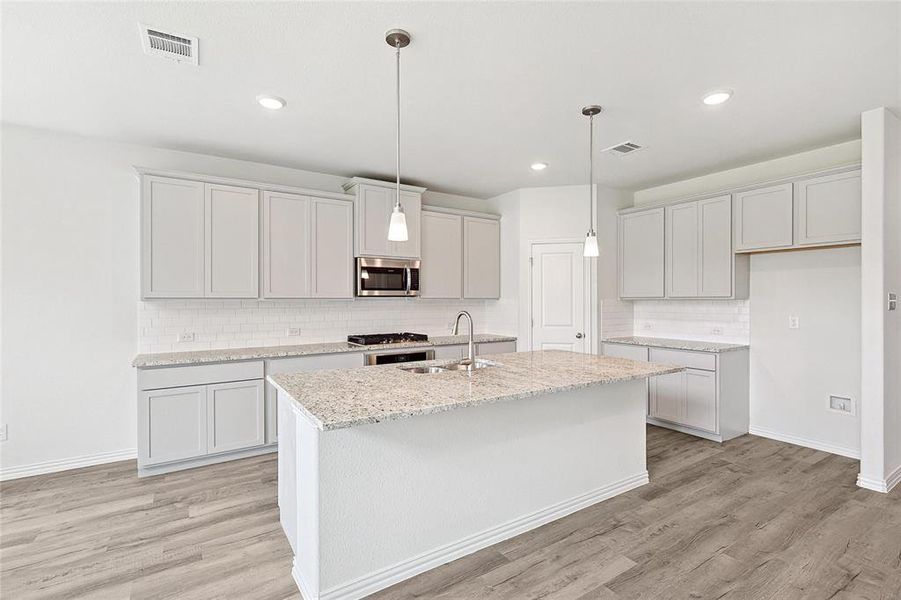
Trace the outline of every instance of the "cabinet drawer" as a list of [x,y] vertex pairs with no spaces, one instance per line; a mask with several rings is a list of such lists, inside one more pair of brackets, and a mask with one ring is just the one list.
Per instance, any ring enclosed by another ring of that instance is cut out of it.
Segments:
[[478,355],[499,354],[516,352],[516,343],[512,341],[508,341],[506,342],[485,342],[476,344],[475,352]]
[[648,362],[648,347],[643,346],[609,343],[603,345],[604,356],[629,359],[644,362]]
[[650,362],[657,363],[672,364],[691,368],[714,371],[716,368],[716,355],[709,353],[696,352],[656,348],[650,348]]
[[148,369],[139,369],[138,374],[138,385],[140,390],[160,389],[173,387],[198,385],[255,379],[263,379],[263,361],[244,361],[242,362]]

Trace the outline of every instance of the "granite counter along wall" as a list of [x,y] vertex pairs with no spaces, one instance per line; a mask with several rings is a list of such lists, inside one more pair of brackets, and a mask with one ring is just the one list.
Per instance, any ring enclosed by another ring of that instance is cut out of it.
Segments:
[[[468,310],[474,318],[476,332],[490,332],[515,335],[515,309],[495,300],[441,300],[396,298],[368,299],[348,300],[219,300],[211,299],[151,300],[138,302],[138,353],[200,350],[239,347],[283,345],[340,341],[349,334],[410,331],[432,335],[447,335],[453,319],[459,310]],[[192,331],[195,335],[194,342],[178,342],[178,335]],[[287,336],[288,328],[300,328],[300,336]]]

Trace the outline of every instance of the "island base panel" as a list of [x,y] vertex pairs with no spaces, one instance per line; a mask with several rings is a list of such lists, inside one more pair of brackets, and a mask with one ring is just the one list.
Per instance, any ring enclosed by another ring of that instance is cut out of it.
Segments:
[[306,600],[358,598],[646,483],[645,378],[477,406],[411,418],[321,432],[283,392],[279,392],[280,419],[279,446],[279,501],[282,523],[296,555],[293,574]]

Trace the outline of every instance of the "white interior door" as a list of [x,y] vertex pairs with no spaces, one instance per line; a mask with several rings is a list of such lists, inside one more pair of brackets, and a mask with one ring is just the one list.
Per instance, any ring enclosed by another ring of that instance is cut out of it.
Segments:
[[546,350],[555,349],[586,353],[590,348],[587,335],[585,312],[588,270],[581,243],[537,243],[532,245],[532,325],[531,350]]

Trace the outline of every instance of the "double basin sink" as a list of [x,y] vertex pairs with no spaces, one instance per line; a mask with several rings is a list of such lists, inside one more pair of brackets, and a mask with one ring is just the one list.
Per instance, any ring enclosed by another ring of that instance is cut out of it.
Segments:
[[449,371],[465,371],[469,372],[483,368],[499,366],[497,362],[481,359],[476,359],[471,362],[466,360],[448,363],[443,365],[421,366],[399,367],[402,370],[418,374],[426,374],[439,373]]

